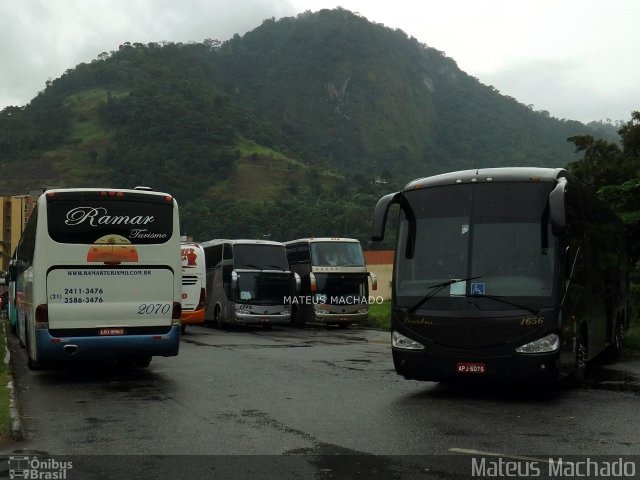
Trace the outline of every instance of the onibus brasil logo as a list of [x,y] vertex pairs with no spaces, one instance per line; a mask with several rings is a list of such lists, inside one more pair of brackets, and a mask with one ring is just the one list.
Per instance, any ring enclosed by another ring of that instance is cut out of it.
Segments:
[[8,460],[9,468],[9,479],[58,480],[67,480],[67,471],[73,468],[72,462],[68,461],[59,461],[50,458],[42,459],[35,456],[31,457],[27,456],[10,456]]

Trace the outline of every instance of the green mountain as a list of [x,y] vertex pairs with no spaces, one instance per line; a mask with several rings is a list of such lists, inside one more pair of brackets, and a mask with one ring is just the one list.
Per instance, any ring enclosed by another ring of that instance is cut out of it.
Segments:
[[341,9],[265,22],[253,31],[223,43],[211,39],[201,43],[123,43],[116,52],[103,52],[92,62],[80,64],[52,82],[25,107],[8,107],[0,112],[0,194],[23,193],[25,189],[41,186],[131,186],[143,184],[172,193],[179,201],[184,232],[202,240],[218,237],[261,237],[282,240],[303,236],[345,235],[367,240],[371,211],[378,198],[414,178],[456,169],[510,165],[563,166],[575,158],[573,145],[565,139],[574,135],[594,133],[580,122],[552,119],[547,112],[536,112],[462,72],[453,60],[396,30],[387,28]]

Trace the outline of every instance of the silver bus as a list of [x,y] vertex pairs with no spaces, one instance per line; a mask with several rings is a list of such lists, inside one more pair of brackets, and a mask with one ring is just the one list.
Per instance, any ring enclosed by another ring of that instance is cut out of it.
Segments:
[[371,278],[372,290],[377,290],[377,281],[375,275],[367,271],[360,243],[357,239],[345,238],[307,238],[285,242],[290,269],[301,277],[301,291],[292,304],[292,325],[302,327],[307,323],[321,323],[346,328],[349,324],[364,321],[368,315],[369,294],[368,279]]
[[284,244],[272,241],[252,240],[232,240],[218,239],[200,243],[205,253],[207,299],[205,309],[205,321],[209,323],[213,322],[219,327],[229,324],[262,325],[267,328],[275,324],[289,324],[291,309],[287,301],[295,292],[296,277],[289,269]]

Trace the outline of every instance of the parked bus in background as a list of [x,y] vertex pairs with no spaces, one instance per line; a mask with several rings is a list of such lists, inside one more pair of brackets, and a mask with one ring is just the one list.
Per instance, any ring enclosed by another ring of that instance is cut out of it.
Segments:
[[75,359],[116,359],[127,365],[147,366],[153,356],[176,356],[179,351],[181,278],[179,221],[176,201],[168,194],[146,190],[104,189],[89,188],[48,190],[39,198],[18,245],[16,261],[17,317],[19,339],[26,346],[29,368],[35,368],[60,361]]
[[415,180],[402,190],[381,198],[375,209],[372,240],[383,239],[387,213],[391,204],[399,204],[399,220],[392,292],[392,351],[396,372],[408,379],[439,381],[475,377],[487,377],[552,382],[571,375],[578,383],[584,378],[587,362],[606,349],[617,355],[621,350],[624,333],[629,323],[629,293],[626,237],[621,221],[590,192],[564,169],[524,168],[498,168],[456,172]]
[[187,325],[199,325],[204,324],[205,312],[205,299],[206,295],[205,280],[205,260],[204,249],[198,243],[188,242],[182,242],[181,247],[182,271],[182,299],[181,304],[182,308],[181,323],[182,332],[184,332]]
[[261,325],[268,328],[275,324],[288,324],[290,320],[290,305],[286,304],[286,299],[295,294],[295,276],[289,269],[284,245],[278,242],[257,240],[220,240],[201,242],[205,252],[207,298],[206,302],[205,317],[207,322],[211,321],[222,327],[226,324]]
[[377,281],[374,275],[367,271],[360,243],[357,239],[343,238],[308,238],[285,242],[290,268],[301,277],[301,292],[292,306],[292,325],[304,328],[306,323],[321,323],[345,328],[350,324],[365,320],[368,315],[369,294],[368,281],[371,277],[373,291],[377,289]]

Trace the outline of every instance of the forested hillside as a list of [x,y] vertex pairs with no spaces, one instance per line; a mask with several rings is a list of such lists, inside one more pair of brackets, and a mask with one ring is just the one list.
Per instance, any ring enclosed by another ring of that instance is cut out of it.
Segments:
[[465,168],[510,165],[563,166],[577,158],[567,136],[593,135],[593,131],[578,122],[553,118],[546,112],[536,112],[462,72],[452,59],[397,30],[392,30],[339,8],[264,23],[251,32],[223,43],[211,39],[200,43],[123,43],[117,50],[100,53],[94,60],[76,66],[48,84],[26,107],[8,107],[0,112],[0,194],[12,194],[42,186],[132,186],[142,184],[172,193],[179,200],[184,233],[201,240],[217,237],[254,237],[284,240],[300,236],[343,235],[368,240],[371,212],[378,198],[416,177]]

